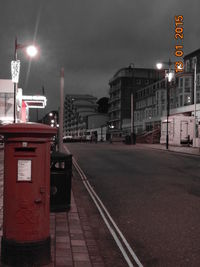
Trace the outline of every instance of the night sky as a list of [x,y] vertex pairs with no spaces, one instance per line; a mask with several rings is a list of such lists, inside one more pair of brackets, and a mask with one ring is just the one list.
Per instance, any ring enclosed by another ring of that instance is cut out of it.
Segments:
[[65,93],[87,93],[98,97],[108,96],[108,82],[117,70],[132,63],[137,67],[148,67],[153,68],[158,60],[166,61],[170,58],[175,61],[174,48],[176,42],[174,35],[174,15],[184,15],[184,51],[185,55],[200,48],[200,21],[199,17],[200,5],[200,0],[151,0],[52,0],[0,0],[0,79],[11,79],[10,64],[14,54],[14,42],[16,35],[19,43],[26,44],[33,41],[40,47],[40,53],[38,57],[30,62],[22,50],[18,50],[18,57],[21,61],[21,71],[19,85],[23,90],[23,94],[42,94],[42,85],[48,100],[47,110],[56,109],[59,105],[60,71],[62,66],[65,70]]

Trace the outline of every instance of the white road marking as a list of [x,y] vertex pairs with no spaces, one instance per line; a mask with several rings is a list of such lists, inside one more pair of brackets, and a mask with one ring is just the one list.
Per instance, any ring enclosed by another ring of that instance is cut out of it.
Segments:
[[[137,265],[139,267],[143,267],[142,263],[140,261],[132,249],[124,236],[118,227],[106,208],[90,184],[86,176],[76,161],[73,156],[73,163],[81,178],[83,182],[83,183],[91,197],[100,213],[106,225],[114,239],[119,248],[123,255],[129,267],[134,267],[134,266],[125,250],[124,245],[128,251]],[[119,235],[122,241],[122,243],[120,240],[117,235],[118,234]],[[69,152],[65,145],[64,148]]]

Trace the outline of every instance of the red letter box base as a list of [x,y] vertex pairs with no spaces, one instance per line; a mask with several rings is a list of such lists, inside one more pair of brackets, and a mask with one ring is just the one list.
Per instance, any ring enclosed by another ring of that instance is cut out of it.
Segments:
[[19,243],[14,241],[8,240],[2,237],[1,246],[1,259],[2,263],[9,265],[22,267],[23,266],[39,266],[49,264],[51,261],[51,252],[50,237],[45,240],[37,242],[33,242]]

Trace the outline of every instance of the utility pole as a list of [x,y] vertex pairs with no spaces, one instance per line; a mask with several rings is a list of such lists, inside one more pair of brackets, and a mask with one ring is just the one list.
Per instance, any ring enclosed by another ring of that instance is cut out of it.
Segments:
[[133,90],[131,93],[131,144],[134,144],[134,101]]
[[196,147],[196,136],[197,138],[196,131],[196,61],[194,64],[194,128],[193,132],[194,130],[193,139],[193,147]]
[[60,101],[59,118],[59,152],[63,152],[63,117],[64,113],[63,112],[64,106],[63,102],[64,92],[64,68],[61,69],[60,86]]
[[167,93],[167,123],[166,128],[167,126],[166,133],[166,149],[168,149],[169,145],[169,115],[170,111],[169,113],[170,109],[170,98],[169,85],[168,78],[166,78],[166,87],[167,91],[166,89]]

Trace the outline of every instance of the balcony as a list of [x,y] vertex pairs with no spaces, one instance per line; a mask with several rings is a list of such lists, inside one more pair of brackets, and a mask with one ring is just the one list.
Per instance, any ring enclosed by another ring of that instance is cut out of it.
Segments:
[[115,101],[119,101],[120,100],[120,96],[113,96],[115,97],[111,97],[108,102],[109,104],[115,102]]

